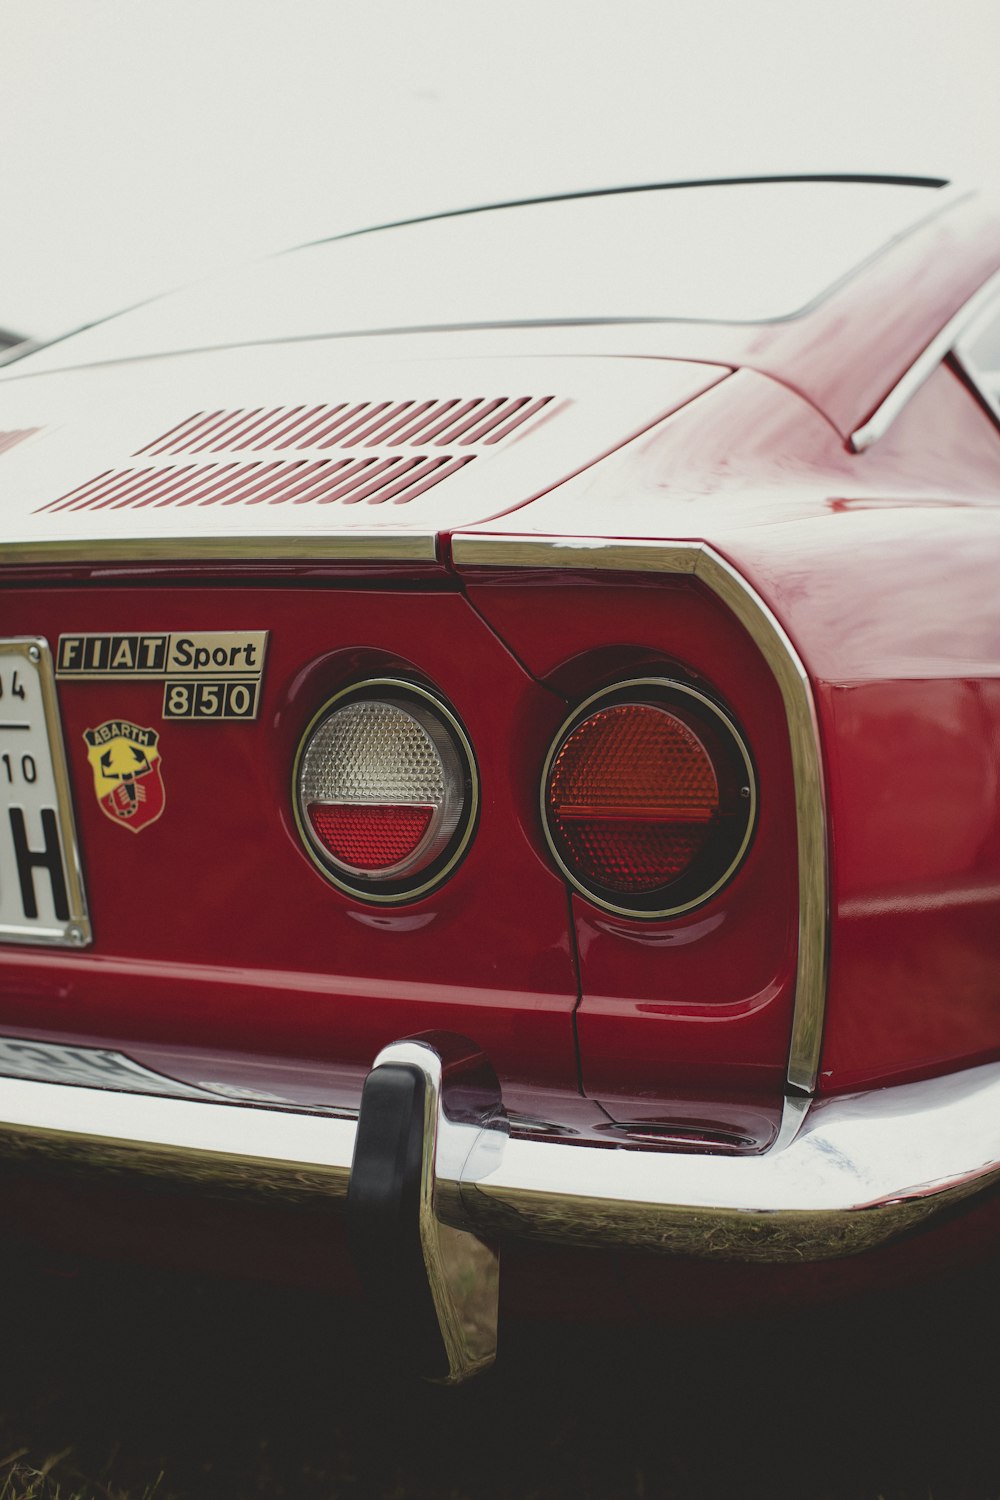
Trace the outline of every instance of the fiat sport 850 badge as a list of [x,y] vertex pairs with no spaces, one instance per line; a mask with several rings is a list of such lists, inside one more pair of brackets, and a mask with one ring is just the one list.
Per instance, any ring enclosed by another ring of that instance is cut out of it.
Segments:
[[162,681],[164,720],[217,720],[253,722],[259,714],[262,679],[269,638],[269,631],[189,632],[184,633],[64,634],[59,639],[56,657],[56,677],[72,681]]
[[164,808],[165,798],[157,731],[139,726],[127,720],[115,719],[84,732],[88,757],[94,776],[95,793],[102,809],[110,819],[137,832],[159,818]]

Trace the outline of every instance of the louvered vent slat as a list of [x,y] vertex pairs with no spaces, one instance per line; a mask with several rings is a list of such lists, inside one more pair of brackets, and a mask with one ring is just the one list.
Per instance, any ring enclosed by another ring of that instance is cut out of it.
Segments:
[[[478,450],[492,448],[544,411],[555,397],[481,397],[438,397],[197,411],[133,453],[143,465],[107,470],[39,508],[44,511],[281,504],[406,505],[474,460]],[[0,451],[5,437],[30,436],[31,428],[22,434],[0,434]],[[462,448],[462,453],[440,452],[451,444]],[[325,455],[339,448],[346,456]]]
[[467,418],[449,429],[441,436],[436,439],[436,445],[441,446],[447,443],[460,442],[469,434],[482,425],[483,420],[498,411],[507,409],[509,405],[505,397],[486,403],[478,403],[478,409]]
[[511,398],[446,398],[369,401],[326,405],[241,409],[196,414],[139,449],[133,457],[171,455],[183,452],[227,451],[366,445],[442,445],[459,440],[464,447],[482,441],[495,444],[538,413],[553,397],[534,398],[522,396]]
[[[240,505],[253,503],[258,496],[271,492],[274,484],[283,482],[286,477],[291,477],[285,467],[273,464],[236,465],[226,477],[220,476],[223,482],[208,485],[189,497],[188,503],[199,507]],[[168,495],[155,501],[157,508],[169,506],[172,502]]]
[[394,498],[393,503],[400,504],[412,501],[435,485],[473,461],[473,455],[438,459],[439,467],[433,468],[428,474],[417,482],[403,495]]
[[[286,420],[289,413],[287,409],[277,408],[269,411],[241,435],[239,441],[226,443],[226,447],[236,452],[251,448],[257,450],[271,446],[276,432],[286,425]],[[300,407],[292,409],[292,414],[301,414],[304,408]],[[213,451],[218,451],[218,445],[213,445]]]
[[363,460],[363,468],[349,483],[318,499],[320,504],[339,502],[346,504],[356,504],[382,489],[402,472],[407,472],[420,462],[416,459],[403,460],[394,458],[379,461],[373,458]]
[[59,501],[46,505],[43,509],[61,510],[70,508],[74,499],[96,488],[110,476],[122,471],[104,471],[104,472],[63,496]]
[[[225,505],[242,504],[249,506],[262,504],[283,493],[293,484],[303,477],[303,472],[308,470],[313,466],[298,464],[293,466],[269,464],[262,465],[259,473],[264,482],[252,479],[247,487],[231,495],[220,503]],[[209,496],[201,504],[216,503]]]
[[322,447],[329,446],[336,442],[336,438],[331,436],[348,423],[360,412],[365,411],[370,403],[362,403],[347,407],[334,408],[341,414],[332,421],[324,425],[322,429],[310,439],[310,445]]
[[335,478],[345,476],[353,470],[349,460],[340,460],[335,463],[322,462],[315,468],[310,465],[308,474],[302,475],[282,493],[271,500],[270,504],[289,503],[295,505],[307,505],[319,502],[328,493]]
[[377,403],[374,407],[369,403],[365,403],[357,417],[340,426],[335,435],[324,440],[319,446],[323,448],[334,446],[350,446],[349,439],[353,441],[353,435],[360,429],[364,428],[373,416],[388,409],[392,404],[388,402]]
[[219,419],[213,422],[199,433],[193,434],[177,450],[169,446],[156,449],[157,454],[171,454],[175,452],[200,452],[213,450],[220,444],[227,446],[245,427],[248,422],[257,418],[260,408],[249,411],[244,410],[234,413],[221,413]]
[[359,477],[355,465],[341,460],[334,465],[320,460],[316,465],[296,466],[297,472],[288,475],[278,491],[266,497],[273,504],[282,503],[297,496],[304,503],[321,502],[329,495],[345,488],[350,489]]
[[484,445],[494,445],[502,441],[513,432],[536,415],[553,399],[547,396],[531,401],[513,416],[510,421],[483,438]]
[[178,451],[178,446],[206,423],[216,418],[223,416],[223,412],[218,411],[210,413],[198,413],[182,422],[165,434],[141,448],[134,456],[140,456],[148,453],[152,454],[160,450]]
[[226,433],[224,443],[221,433],[213,436],[212,440],[204,445],[205,449],[214,452],[224,449],[228,451],[237,451],[245,448],[264,431],[268,430],[273,421],[281,412],[283,408],[270,408],[259,412],[259,414],[243,422],[235,429]]
[[[162,481],[162,471],[154,471],[151,481],[140,496],[134,497],[131,502],[132,507],[137,509],[151,506],[174,505],[182,507],[196,503],[207,490],[216,485],[237,467],[233,463],[214,471],[212,479],[206,483],[205,469],[188,466],[177,471],[178,477],[176,483],[164,488]],[[129,504],[128,500],[116,503],[114,508]]]
[[459,404],[456,399],[431,401],[420,419],[390,440],[388,446],[394,446],[410,444],[422,444],[425,440],[426,431],[445,412],[453,409]]
[[170,466],[108,472],[39,509],[43,510],[85,510],[273,504],[404,504],[474,460],[471,455],[425,455],[301,460]]
[[154,477],[161,471],[153,470],[115,472],[107,476],[105,482],[98,486],[95,492],[78,496],[70,508],[74,510],[107,508],[121,498],[130,498],[136,491],[141,489],[147,476]]
[[390,424],[394,425],[401,414],[407,414],[412,407],[413,402],[392,403],[375,421],[362,425],[361,429],[352,433],[345,441],[345,446],[356,446],[363,443],[373,446],[381,440]]
[[399,418],[380,428],[377,434],[365,440],[367,446],[383,445],[388,446],[397,446],[404,441],[406,431],[415,429],[417,419],[435,408],[439,404],[431,400],[418,403],[411,402],[404,402],[401,408],[402,414]]
[[[237,468],[231,483],[220,488],[210,487],[198,502],[198,506],[243,504],[250,503],[263,492],[270,493],[272,475],[278,470],[279,482],[289,476],[289,471],[283,466],[272,464],[250,464],[244,469]],[[168,503],[160,500],[159,505]]]
[[270,446],[277,448],[285,446],[289,440],[293,441],[300,432],[303,425],[327,409],[321,406],[315,406],[308,408],[297,408],[295,417],[289,421],[282,423],[270,439]]
[[435,424],[421,433],[421,444],[433,443],[447,433],[460,421],[481,404],[478,399],[461,403],[441,422]]
[[342,413],[347,403],[343,403],[333,408],[322,406],[314,409],[315,417],[309,420],[275,445],[278,451],[295,445],[304,446],[311,446],[316,444],[321,436],[325,435],[330,429],[332,414]]
[[[92,498],[86,506],[78,505],[73,508],[103,509],[140,508],[151,501],[146,497],[160,493],[157,481],[163,475],[161,470],[146,470],[139,473],[136,484],[112,487],[105,495]],[[200,472],[196,466],[189,465],[175,472],[178,477],[172,490],[197,483],[197,478]]]
[[514,414],[519,408],[527,403],[528,398],[518,398],[512,401],[507,399],[487,404],[464,428],[460,435],[456,433],[455,438],[462,447],[482,441],[488,432]]

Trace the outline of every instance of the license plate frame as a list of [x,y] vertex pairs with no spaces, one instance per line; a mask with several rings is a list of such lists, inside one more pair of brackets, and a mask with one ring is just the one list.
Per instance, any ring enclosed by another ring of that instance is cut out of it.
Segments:
[[44,636],[0,637],[0,943],[80,949],[89,945],[92,939],[51,651]]

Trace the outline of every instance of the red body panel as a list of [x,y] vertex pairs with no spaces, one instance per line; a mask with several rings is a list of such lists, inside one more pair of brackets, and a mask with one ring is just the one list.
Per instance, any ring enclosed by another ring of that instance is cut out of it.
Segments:
[[[885,441],[856,463],[870,484],[882,480],[885,500],[831,495],[816,522],[788,524],[767,540],[735,537],[726,549],[731,559],[769,599],[796,642],[814,677],[827,771],[833,883],[831,962],[821,1089],[846,1090],[986,1060],[1000,1052],[996,981],[1000,960],[1000,812],[997,793],[1000,734],[1000,628],[996,608],[995,561],[1000,540],[1000,442],[990,421],[950,372],[943,369],[919,392]],[[906,499],[915,468],[923,467],[922,497]],[[947,464],[950,481],[939,478],[936,499],[931,475]]]
[[[68,955],[6,949],[0,981],[0,1029],[132,1047],[144,1043],[318,1059],[363,1073],[380,1047],[393,1038],[434,1027],[473,1032],[506,1077],[575,1088],[576,1068],[571,1019],[577,992],[562,883],[540,857],[531,816],[534,769],[565,710],[562,701],[531,681],[456,592],[257,588],[245,589],[35,589],[4,594],[0,633],[44,633],[54,645],[61,632],[267,628],[272,632],[261,715],[256,724],[161,721],[162,683],[61,682],[60,699],[95,939],[92,953]],[[291,816],[290,777],[295,745],[312,716],[339,687],[389,669],[429,678],[463,719],[481,762],[483,805],[472,852],[446,886],[412,906],[384,911],[352,900],[326,882],[305,855]],[[136,835],[110,821],[96,801],[83,735],[86,728],[116,716],[159,727],[166,804],[162,817]]]

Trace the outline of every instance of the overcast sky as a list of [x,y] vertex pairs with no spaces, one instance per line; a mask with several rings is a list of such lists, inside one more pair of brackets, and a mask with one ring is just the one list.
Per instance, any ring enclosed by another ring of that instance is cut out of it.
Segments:
[[37,336],[52,334],[238,260],[359,225],[445,208],[582,187],[754,172],[885,171],[1000,180],[1000,0],[511,0],[46,0],[0,0],[0,323]]

